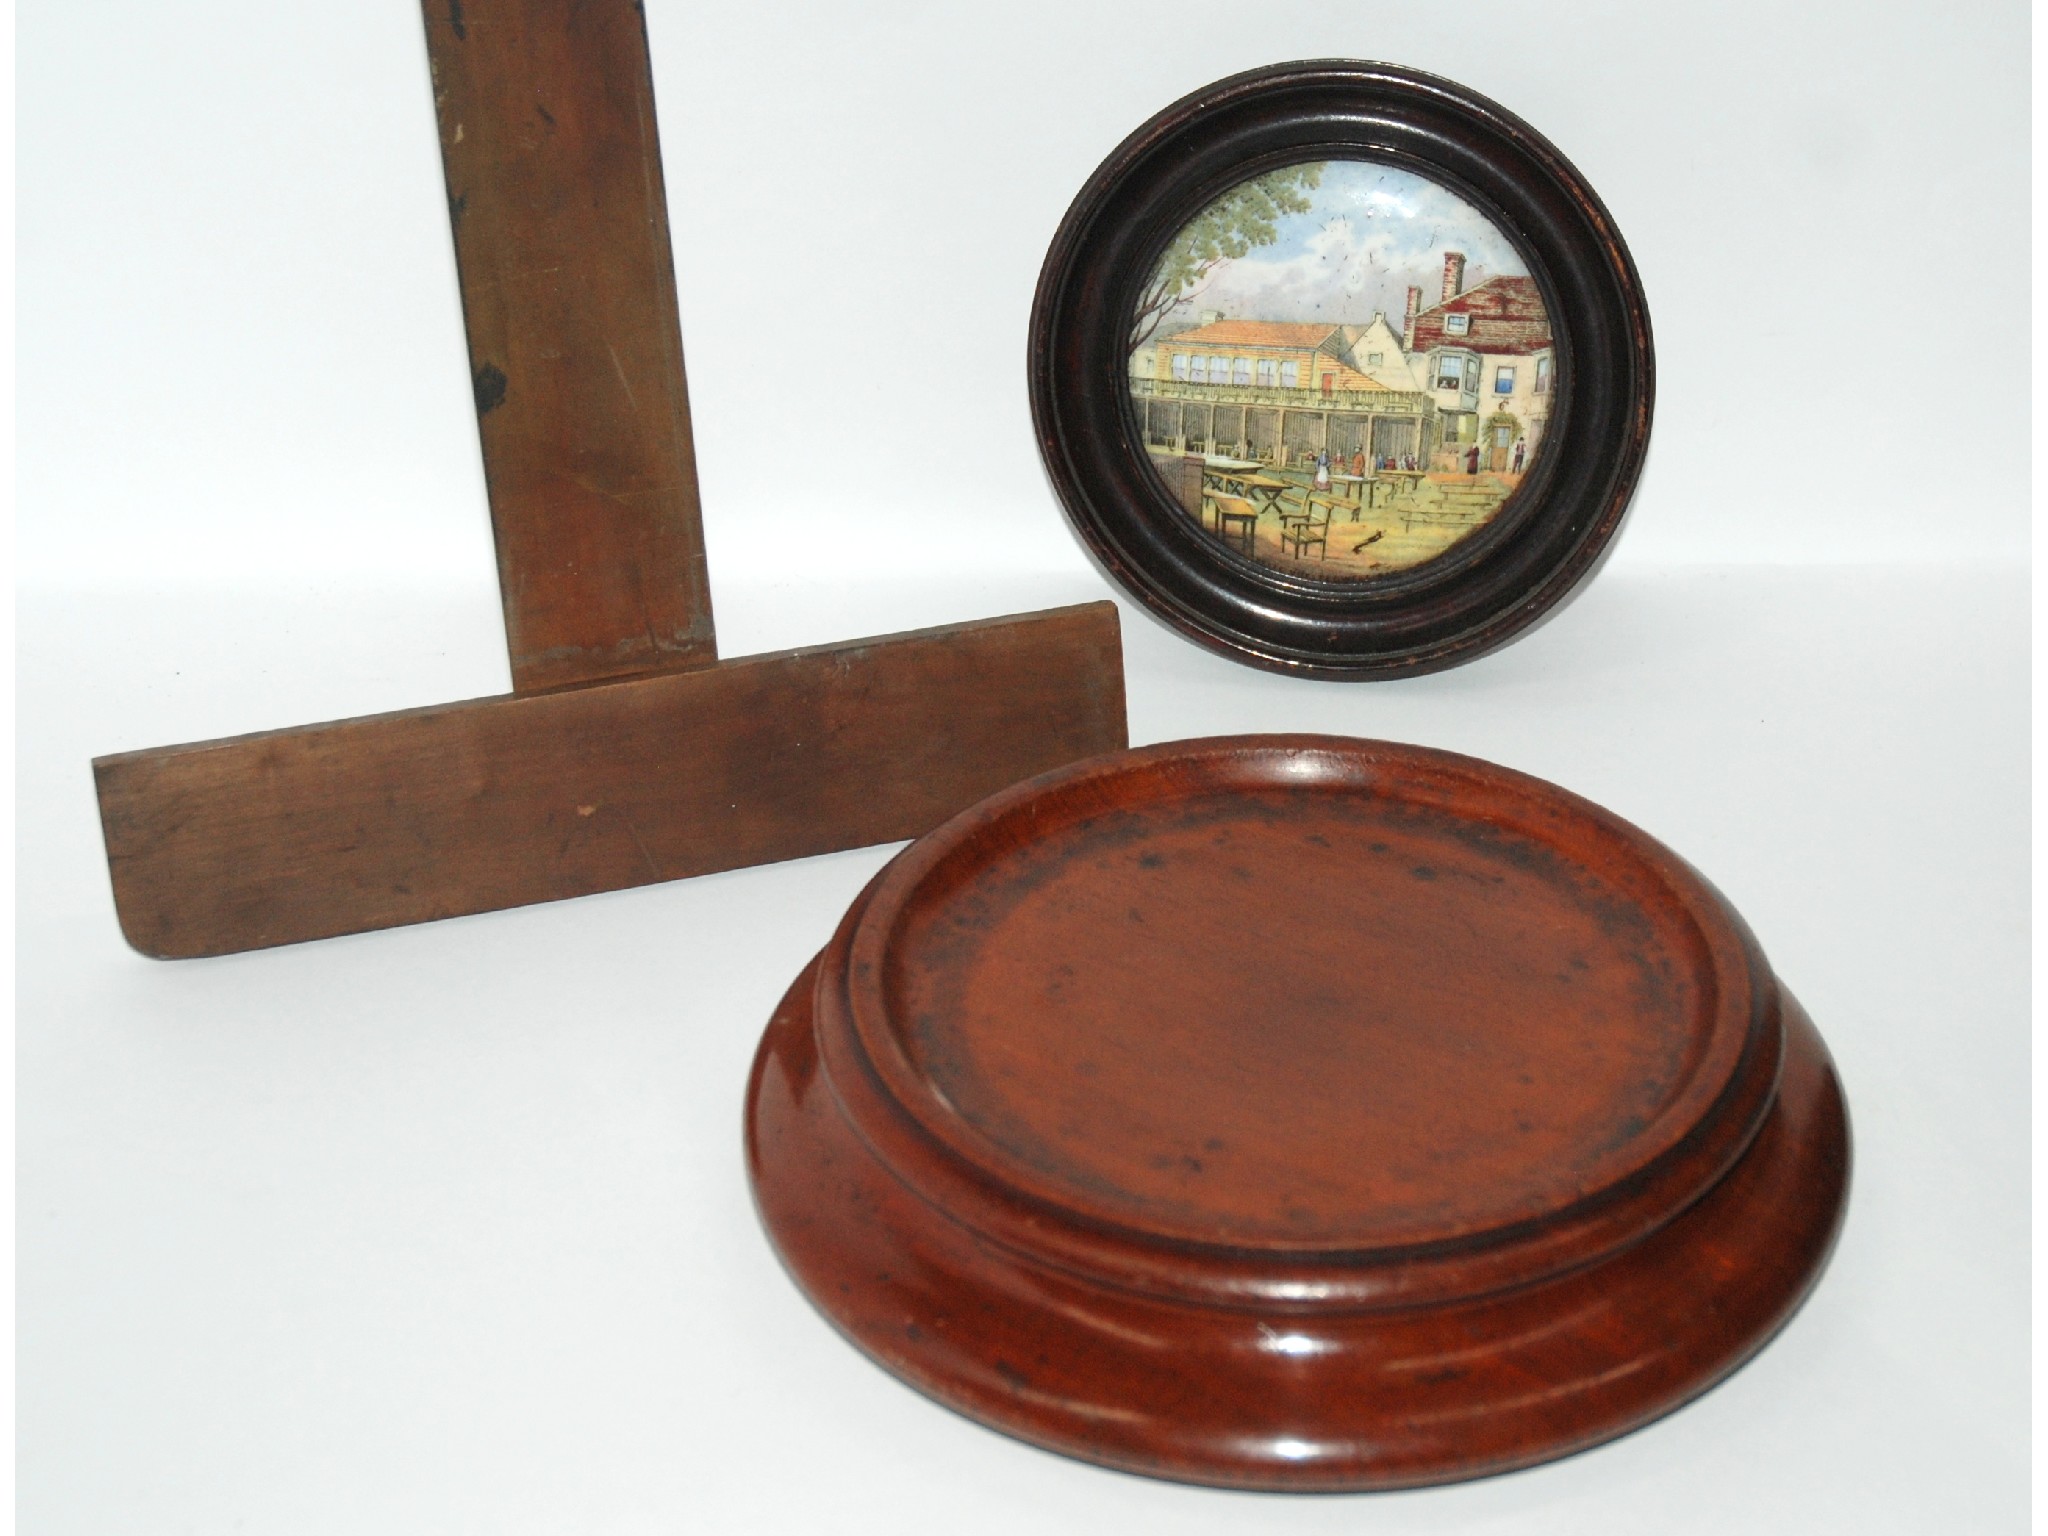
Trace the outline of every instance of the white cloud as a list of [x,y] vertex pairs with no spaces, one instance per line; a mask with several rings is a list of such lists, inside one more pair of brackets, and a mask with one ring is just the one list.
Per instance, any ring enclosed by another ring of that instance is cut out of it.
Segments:
[[1466,288],[1493,275],[1526,273],[1527,268],[1507,239],[1477,210],[1448,190],[1402,170],[1360,162],[1333,162],[1327,168],[1310,212],[1283,220],[1276,243],[1216,268],[1182,314],[1213,308],[1241,318],[1362,323],[1381,310],[1399,326],[1409,285],[1421,287],[1425,306],[1440,299],[1445,252],[1459,250],[1467,256]]

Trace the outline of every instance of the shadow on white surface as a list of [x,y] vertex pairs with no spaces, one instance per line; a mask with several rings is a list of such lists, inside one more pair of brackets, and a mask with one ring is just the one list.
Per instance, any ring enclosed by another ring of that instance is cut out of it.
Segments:
[[[1856,1120],[1858,1171],[1844,1242],[1812,1303],[1754,1365],[1691,1409],[1615,1445],[1540,1470],[1443,1491],[1310,1501],[1197,1492],[1088,1469],[1004,1440],[920,1399],[843,1344],[783,1277],[753,1218],[740,1158],[740,1095],[752,1049],[776,999],[889,848],[212,961],[147,963],[121,946],[107,897],[86,763],[92,752],[473,692],[503,660],[473,591],[342,592],[278,602],[31,595],[22,603],[19,1095],[19,1487],[24,1530],[490,1529],[1305,1531],[1896,1531],[2017,1529],[2024,1505],[2026,1202],[2024,583],[2010,572],[1843,569],[1660,570],[1618,565],[1559,623],[1500,655],[1436,677],[1383,685],[1301,684],[1236,667],[1126,614],[1133,738],[1314,729],[1423,741],[1512,763],[1609,804],[1690,858],[1738,904],[1838,1055]],[[916,589],[728,588],[728,629],[770,644],[1095,595],[1058,575]]]

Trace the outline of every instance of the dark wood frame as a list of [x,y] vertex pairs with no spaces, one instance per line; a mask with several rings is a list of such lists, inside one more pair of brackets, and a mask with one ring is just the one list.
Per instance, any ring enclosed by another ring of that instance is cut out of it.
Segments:
[[[1030,389],[1034,422],[1049,476],[1079,534],[1109,575],[1169,623],[1224,655],[1279,671],[1341,680],[1418,674],[1469,661],[1524,632],[1590,574],[1624,516],[1646,451],[1655,385],[1650,322],[1632,259],[1604,206],[1559,150],[1507,110],[1455,84],[1420,72],[1378,63],[1314,60],[1241,73],[1181,99],[1127,137],[1079,193],[1050,246],[1031,318]],[[1129,409],[1127,335],[1137,292],[1175,232],[1209,202],[1247,177],[1313,158],[1377,160],[1442,183],[1477,206],[1523,251],[1554,322],[1556,398],[1543,450],[1500,515],[1440,557],[1406,571],[1342,582],[1309,579],[1245,559],[1196,529],[1151,466]]]

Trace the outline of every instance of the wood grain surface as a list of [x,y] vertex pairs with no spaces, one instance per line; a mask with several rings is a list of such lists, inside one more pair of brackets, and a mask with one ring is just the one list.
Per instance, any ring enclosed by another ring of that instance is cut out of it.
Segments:
[[129,943],[160,959],[209,955],[544,901],[915,836],[1005,784],[1126,743],[1120,636],[1114,604],[1100,603],[738,660],[703,669],[529,696],[508,696],[97,759],[94,763],[117,911]]
[[799,1285],[856,1344],[920,1389],[1010,1434],[1125,1470],[1251,1489],[1359,1489],[1447,1481],[1528,1465],[1622,1434],[1705,1390],[1768,1340],[1817,1278],[1845,1208],[1849,1156],[1845,1108],[1824,1047],[1734,912],[1683,861],[1619,819],[1550,785],[1451,754],[1333,737],[1246,737],[1145,749],[1070,767],[1000,793],[921,840],[877,876],[770,1024],[748,1093],[749,1163],[766,1227]]
[[635,0],[426,0],[423,6],[496,544],[515,695],[104,758],[94,763],[117,914],[133,947],[160,959],[211,955],[591,893],[916,835],[1001,784],[1126,742],[1118,618],[1107,603],[717,664],[646,37]]
[[631,0],[424,0],[423,6],[515,692],[705,665],[716,653],[650,67],[641,8]]

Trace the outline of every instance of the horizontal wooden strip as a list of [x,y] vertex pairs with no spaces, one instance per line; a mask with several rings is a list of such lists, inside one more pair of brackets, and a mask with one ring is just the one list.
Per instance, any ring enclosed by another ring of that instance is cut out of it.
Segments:
[[915,836],[1001,786],[1067,762],[1127,745],[1120,637],[1115,605],[1105,602],[730,661],[709,668],[536,695],[513,695],[96,759],[94,764],[117,911],[129,943],[162,959],[213,955],[587,894]]

